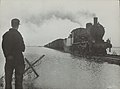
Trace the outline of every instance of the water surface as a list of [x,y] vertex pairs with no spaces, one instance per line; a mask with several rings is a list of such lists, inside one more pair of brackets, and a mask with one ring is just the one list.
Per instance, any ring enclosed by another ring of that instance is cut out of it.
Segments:
[[41,60],[41,64],[38,63],[36,67],[35,68],[37,72],[40,76],[32,82],[34,88],[51,89],[120,89],[120,66],[112,64],[104,63],[98,63],[86,61],[86,59],[84,58],[76,57],[68,53],[65,53],[55,50],[42,47],[28,47],[25,54],[25,57],[31,61],[38,59],[41,55],[45,54],[45,57]]

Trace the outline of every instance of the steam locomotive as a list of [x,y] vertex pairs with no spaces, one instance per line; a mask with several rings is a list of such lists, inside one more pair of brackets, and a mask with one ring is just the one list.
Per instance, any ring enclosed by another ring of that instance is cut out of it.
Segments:
[[106,43],[103,39],[103,37],[105,33],[105,30],[103,26],[98,22],[98,18],[96,17],[94,17],[94,24],[90,23],[88,23],[86,24],[86,28],[77,28],[73,30],[72,29],[71,35],[72,41],[73,39],[71,47],[71,52],[75,53],[73,52],[78,51],[80,55],[97,55],[95,56],[101,55],[105,55],[107,54],[106,49],[109,48],[109,52],[111,50],[112,46],[111,41],[110,43],[110,39],[106,40]]

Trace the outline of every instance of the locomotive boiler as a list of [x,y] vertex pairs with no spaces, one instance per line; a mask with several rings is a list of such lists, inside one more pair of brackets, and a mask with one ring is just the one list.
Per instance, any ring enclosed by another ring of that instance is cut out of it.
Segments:
[[88,23],[86,24],[86,28],[77,28],[73,30],[72,31],[71,33],[73,41],[71,48],[71,50],[74,54],[75,51],[78,51],[80,55],[105,55],[107,54],[106,49],[109,48],[109,50],[112,46],[112,45],[109,39],[105,42],[103,39],[104,33],[105,35],[105,30],[103,26],[98,22],[98,18],[96,17],[94,17],[94,24],[90,23]]

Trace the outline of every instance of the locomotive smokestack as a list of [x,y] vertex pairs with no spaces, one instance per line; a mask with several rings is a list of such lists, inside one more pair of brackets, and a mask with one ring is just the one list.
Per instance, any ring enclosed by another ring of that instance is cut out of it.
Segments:
[[86,29],[89,29],[92,25],[92,23],[87,23],[86,25]]
[[94,24],[95,26],[98,22],[98,17],[94,17]]

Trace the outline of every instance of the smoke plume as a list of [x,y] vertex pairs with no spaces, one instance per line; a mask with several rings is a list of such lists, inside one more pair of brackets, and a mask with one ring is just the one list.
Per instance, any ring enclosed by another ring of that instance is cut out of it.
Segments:
[[31,23],[36,25],[39,26],[45,23],[45,21],[47,21],[53,18],[64,20],[68,20],[74,23],[76,23],[80,25],[81,27],[82,25],[82,20],[86,19],[90,19],[94,17],[95,15],[95,13],[91,13],[88,11],[80,11],[76,13],[68,12],[54,11],[49,11],[46,13],[40,13],[37,15],[35,15],[33,14],[28,17],[24,19],[25,23]]

